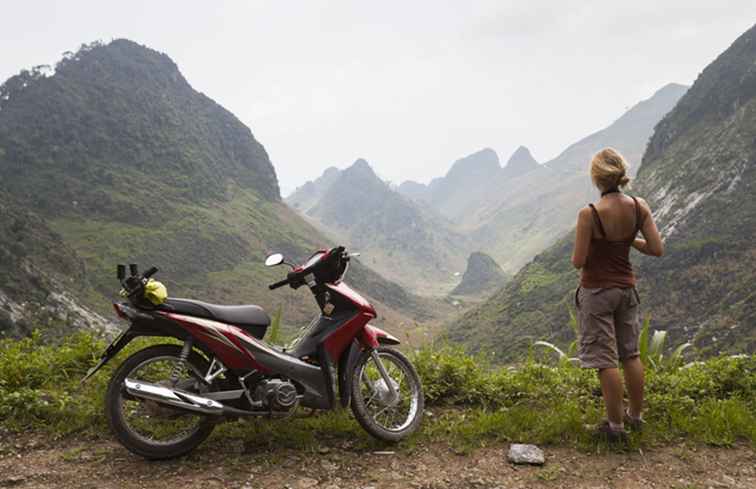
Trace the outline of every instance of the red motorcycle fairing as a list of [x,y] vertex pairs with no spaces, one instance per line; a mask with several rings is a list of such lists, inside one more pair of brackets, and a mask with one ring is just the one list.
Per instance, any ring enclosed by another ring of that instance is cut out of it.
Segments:
[[368,323],[368,322],[376,316],[363,312],[361,312],[341,326],[336,329],[330,334],[326,338],[323,344],[331,359],[336,363],[342,354],[352,341]]
[[240,371],[256,370],[262,373],[284,375],[297,383],[304,389],[302,401],[303,406],[329,410],[333,403],[333,387],[328,385],[328,378],[320,367],[306,362],[273,348],[249,334],[241,328],[216,321],[171,313],[159,312],[159,314],[176,322],[186,329],[195,338],[203,343],[230,369]]
[[343,296],[356,306],[363,312],[370,315],[374,318],[377,317],[377,313],[372,305],[358,293],[348,286],[345,282],[342,281],[337,283],[328,283],[324,285],[332,291]]
[[229,368],[236,370],[247,370],[254,369],[264,372],[268,372],[267,368],[258,362],[255,358],[240,342],[239,337],[249,337],[248,333],[240,328],[213,320],[165,312],[156,313],[176,322],[186,329],[191,335],[207,345],[210,350]]
[[[203,343],[231,370],[257,370],[263,373],[279,373],[292,379],[304,388],[302,405],[324,409],[331,408],[336,401],[335,388],[338,384],[343,403],[348,403],[348,391],[340,380],[347,373],[343,368],[349,364],[341,359],[355,355],[350,346],[356,345],[359,350],[378,344],[376,338],[394,338],[382,331],[366,324],[376,316],[363,312],[359,312],[338,318],[321,317],[305,340],[314,340],[320,353],[320,366],[303,361],[295,356],[277,350],[250,335],[244,330],[235,326],[207,319],[166,312],[157,312],[162,316],[176,322],[195,338]],[[296,348],[292,353],[298,355]],[[336,372],[337,365],[340,371]]]

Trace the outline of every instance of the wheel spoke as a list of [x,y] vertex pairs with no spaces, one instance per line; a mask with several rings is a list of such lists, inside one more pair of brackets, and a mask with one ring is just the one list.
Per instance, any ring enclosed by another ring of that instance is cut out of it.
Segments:
[[[127,399],[121,396],[120,405],[126,427],[133,435],[151,443],[165,444],[178,442],[191,435],[198,430],[204,418],[200,415],[183,412],[179,409],[169,407],[156,402],[137,398],[131,398]],[[126,376],[134,380],[158,384],[165,384],[170,381],[170,375],[179,359],[171,356],[153,357],[136,367]],[[195,386],[200,385],[197,370],[192,366],[185,364],[179,367],[179,381],[177,385],[189,391],[196,391]]]
[[[420,387],[412,381],[413,377],[404,364],[396,359],[391,353],[380,352],[379,357],[391,384],[380,388],[376,383],[386,384],[386,379],[379,373],[376,363],[370,358],[360,372],[362,383],[367,389],[360,389],[360,394],[364,400],[362,404],[374,423],[389,431],[396,431],[402,429],[414,420],[417,413],[419,391]],[[393,389],[397,397],[390,396],[384,389]]]

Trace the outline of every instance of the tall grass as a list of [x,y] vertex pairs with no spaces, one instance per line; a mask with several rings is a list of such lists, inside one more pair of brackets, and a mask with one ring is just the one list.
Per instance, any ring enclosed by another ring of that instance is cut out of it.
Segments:
[[[590,443],[582,425],[598,421],[602,414],[600,391],[595,373],[563,362],[551,367],[530,359],[517,366],[495,367],[486,355],[470,356],[457,346],[443,345],[422,348],[411,355],[422,379],[429,413],[421,438],[445,441],[457,446],[472,447],[500,439],[580,446]],[[58,437],[77,432],[92,436],[108,435],[102,412],[103,397],[109,377],[117,363],[153,340],[142,340],[131,345],[87,384],[80,386],[78,381],[94,363],[105,344],[89,335],[80,332],[57,345],[46,345],[38,335],[22,340],[0,340],[0,427],[14,431],[39,430]],[[730,445],[740,440],[756,443],[756,355],[736,357],[716,357],[678,369],[654,368],[648,370],[646,417],[650,428],[634,443],[669,443],[683,438],[711,444]],[[300,441],[306,447],[325,438],[358,439],[369,447],[371,442],[347,413],[336,412],[314,418],[289,420],[273,424],[227,425],[218,430],[218,437],[244,437],[263,444],[285,437]]]
[[[665,368],[676,369],[684,366],[685,352],[694,346],[688,342],[678,345],[671,353],[666,354],[667,332],[663,330],[655,330],[651,335],[651,316],[646,316],[642,322],[639,340],[640,357],[645,366],[656,369]],[[555,344],[542,340],[534,342],[533,346],[546,348],[556,354],[561,365],[579,364],[579,360],[575,356],[577,352],[577,342],[579,338],[579,332],[576,317],[573,311],[569,308],[569,325],[575,334],[575,339],[570,343],[566,352],[561,349]]]

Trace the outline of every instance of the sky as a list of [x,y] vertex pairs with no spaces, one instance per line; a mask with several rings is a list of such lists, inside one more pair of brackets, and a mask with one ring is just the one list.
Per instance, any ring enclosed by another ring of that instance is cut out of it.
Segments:
[[458,0],[361,2],[357,1],[153,1],[71,0],[66,2],[25,0],[0,7],[0,79],[4,80],[26,67],[57,62],[63,52],[93,41],[125,37],[170,55],[191,85],[234,113],[266,148],[277,171],[284,195],[330,166],[346,167],[358,158],[366,158],[381,176],[397,184],[409,179],[424,182],[446,173],[453,161],[488,146],[496,150],[503,162],[520,145],[528,146],[537,160],[545,163],[575,141],[610,124],[626,110],[670,81],[691,85],[701,70],[756,21],[756,1],[554,1]]

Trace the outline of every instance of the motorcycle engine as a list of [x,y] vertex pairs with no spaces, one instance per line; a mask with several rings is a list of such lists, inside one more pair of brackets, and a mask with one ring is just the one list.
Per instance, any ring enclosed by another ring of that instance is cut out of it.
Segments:
[[267,408],[277,411],[287,411],[296,407],[299,399],[298,393],[295,386],[290,381],[279,379],[271,379],[260,382],[255,391],[255,396],[258,400],[262,401]]

